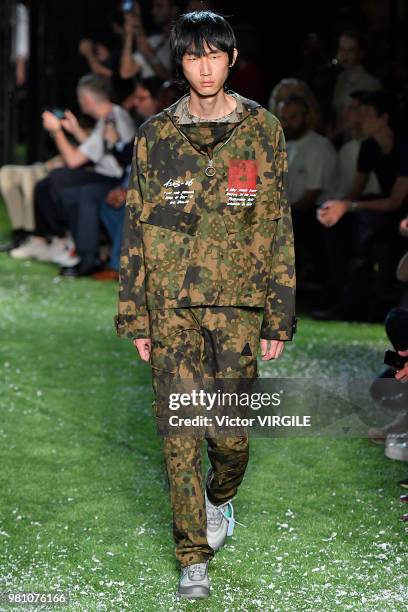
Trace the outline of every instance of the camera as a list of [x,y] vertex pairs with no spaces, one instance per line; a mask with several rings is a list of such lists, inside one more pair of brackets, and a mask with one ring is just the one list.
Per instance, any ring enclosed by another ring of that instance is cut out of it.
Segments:
[[65,118],[65,111],[61,109],[52,109],[51,112],[53,114],[60,120]]

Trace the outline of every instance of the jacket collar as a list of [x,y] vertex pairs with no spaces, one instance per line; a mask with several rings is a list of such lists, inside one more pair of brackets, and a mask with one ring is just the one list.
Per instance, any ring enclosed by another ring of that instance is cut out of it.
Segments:
[[[248,117],[249,115],[254,113],[261,105],[257,102],[246,98],[235,92],[229,90],[225,93],[232,94],[236,97],[237,101],[237,109],[241,116],[240,118],[240,122]],[[185,98],[189,96],[187,93],[171,105],[162,111],[167,114],[175,125],[177,125],[179,115],[177,111],[181,99]]]

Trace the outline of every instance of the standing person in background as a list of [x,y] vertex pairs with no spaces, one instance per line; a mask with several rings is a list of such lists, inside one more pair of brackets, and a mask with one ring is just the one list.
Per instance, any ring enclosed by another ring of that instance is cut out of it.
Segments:
[[[140,5],[136,0],[133,4],[133,9],[126,13],[123,34],[123,45],[120,63],[120,77],[129,78],[137,75],[143,78],[157,76],[163,80],[171,77],[171,55],[169,41],[169,35],[171,27],[178,12],[178,6],[175,0],[153,0],[152,15],[156,25],[161,29],[161,33],[147,36],[142,20]],[[136,38],[137,50],[133,52],[133,43]]]
[[363,64],[365,52],[365,43],[363,37],[357,31],[351,30],[346,30],[340,35],[337,55],[339,63],[343,69],[337,78],[332,101],[332,105],[335,116],[335,122],[333,138],[341,136],[343,132],[342,118],[345,110],[350,101],[350,95],[353,91],[358,90],[374,91],[381,89],[381,83],[379,79],[369,73],[365,68]]

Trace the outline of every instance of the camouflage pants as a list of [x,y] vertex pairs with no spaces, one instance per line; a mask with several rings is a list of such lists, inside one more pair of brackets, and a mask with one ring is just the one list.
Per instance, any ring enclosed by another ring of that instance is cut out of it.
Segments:
[[[150,359],[155,400],[152,405],[157,419],[169,414],[168,401],[161,400],[161,390],[168,387],[174,379],[252,379],[258,376],[256,356],[258,350],[260,317],[258,308],[238,307],[209,306],[150,311],[152,350]],[[175,553],[182,566],[211,559],[215,553],[206,540],[206,516],[201,463],[201,446],[205,437],[211,466],[207,486],[207,494],[211,502],[218,505],[233,498],[243,479],[249,456],[248,436],[210,436],[206,430],[204,435],[163,436],[164,457],[169,481],[173,518],[173,533],[176,545]]]

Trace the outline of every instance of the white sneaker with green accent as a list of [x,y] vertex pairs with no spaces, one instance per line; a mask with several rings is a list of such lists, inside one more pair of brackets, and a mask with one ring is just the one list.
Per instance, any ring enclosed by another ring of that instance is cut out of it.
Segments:
[[207,521],[207,539],[208,543],[214,551],[219,550],[225,543],[226,537],[232,535],[236,523],[245,527],[246,526],[235,520],[234,513],[234,509],[231,501],[226,502],[218,506],[216,506],[210,502],[207,495],[207,491],[205,489],[205,498]]

